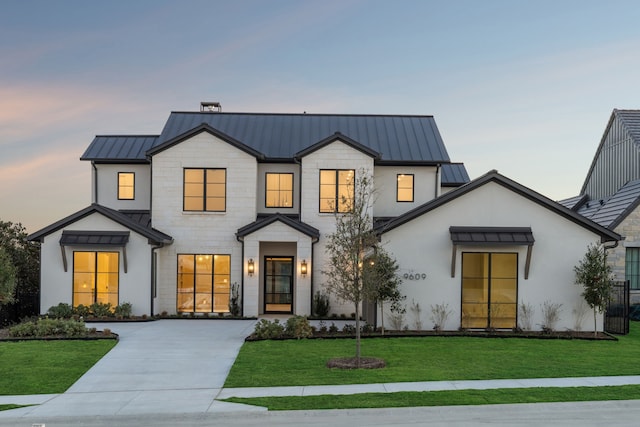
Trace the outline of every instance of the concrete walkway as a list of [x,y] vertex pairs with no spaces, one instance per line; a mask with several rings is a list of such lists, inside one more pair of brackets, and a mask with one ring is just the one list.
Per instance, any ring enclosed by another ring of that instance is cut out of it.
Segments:
[[405,391],[425,391],[544,387],[586,387],[640,384],[640,376],[495,380],[411,382],[379,384],[241,388],[222,389],[225,380],[245,337],[251,333],[255,321],[233,320],[164,320],[142,323],[94,324],[99,330],[108,327],[120,335],[120,343],[63,394],[20,396],[0,396],[0,404],[37,405],[8,411],[0,411],[0,420],[23,417],[35,420],[69,416],[133,416],[147,414],[193,414],[243,412],[265,412],[264,408],[217,401],[229,397],[302,396],[329,394],[382,393]]

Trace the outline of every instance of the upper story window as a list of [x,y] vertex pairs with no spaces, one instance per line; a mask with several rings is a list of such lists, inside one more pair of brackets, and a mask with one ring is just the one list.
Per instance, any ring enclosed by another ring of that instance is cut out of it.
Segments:
[[397,202],[414,202],[414,174],[397,174]]
[[205,211],[224,212],[226,209],[226,169],[184,168],[184,194],[183,207],[184,211]]
[[118,200],[133,200],[135,196],[135,174],[132,172],[118,172]]
[[293,173],[266,173],[265,204],[266,208],[275,208],[280,207],[289,208],[293,206]]
[[336,212],[340,213],[347,212],[351,209],[351,202],[354,197],[354,184],[355,170],[320,170],[320,212],[325,213],[332,213]]

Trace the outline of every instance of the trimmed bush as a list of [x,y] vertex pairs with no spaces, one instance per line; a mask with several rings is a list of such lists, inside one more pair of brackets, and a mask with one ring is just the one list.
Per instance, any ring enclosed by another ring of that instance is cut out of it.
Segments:
[[74,310],[72,306],[68,304],[64,303],[60,303],[56,306],[53,306],[48,309],[47,314],[50,318],[64,319],[68,319],[74,316]]
[[254,333],[256,337],[260,339],[264,339],[281,338],[284,334],[285,329],[283,325],[279,323],[278,318],[271,322],[265,319],[261,319],[255,326]]
[[293,316],[288,319],[286,325],[285,334],[293,337],[299,339],[304,338],[308,338],[313,336],[313,331],[309,322],[307,318],[303,316]]
[[82,337],[87,335],[87,329],[84,322],[71,319],[58,319],[45,318],[34,321],[28,321],[14,326],[9,329],[9,335],[12,337],[38,337],[55,336]]
[[127,302],[123,303],[122,303],[114,308],[114,313],[115,317],[122,319],[122,318],[127,319],[131,317],[132,313],[132,304]]
[[110,317],[114,316],[112,307],[111,303],[94,303],[88,308],[93,316],[99,318]]

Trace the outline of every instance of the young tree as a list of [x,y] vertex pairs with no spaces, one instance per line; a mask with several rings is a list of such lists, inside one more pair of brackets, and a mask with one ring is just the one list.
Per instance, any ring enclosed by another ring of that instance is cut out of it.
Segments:
[[339,201],[341,206],[348,206],[347,212],[341,213],[336,213],[336,227],[335,232],[327,236],[326,250],[328,257],[328,266],[323,272],[327,278],[326,285],[327,291],[342,300],[353,304],[356,322],[356,366],[360,367],[360,310],[361,304],[371,292],[366,287],[370,284],[363,279],[363,262],[377,244],[378,240],[372,229],[372,219],[370,215],[373,194],[371,177],[364,170],[360,170],[349,185],[348,192],[350,197],[343,196]]
[[380,304],[382,335],[384,335],[384,310],[385,302],[390,303],[390,311],[395,312],[402,313],[406,310],[401,303],[406,297],[401,294],[399,288],[402,282],[401,278],[397,274],[399,267],[395,259],[390,256],[387,251],[381,247],[377,247],[375,254],[365,260],[363,271],[363,279],[365,283],[365,287],[369,293],[367,297]]
[[0,306],[13,302],[15,298],[14,298],[16,282],[16,270],[11,259],[4,248],[0,247]]
[[597,323],[596,318],[597,312],[604,312],[611,296],[613,283],[611,268],[607,263],[606,258],[606,252],[603,246],[595,244],[590,244],[584,257],[574,269],[576,276],[575,283],[583,286],[583,290],[582,295],[589,306],[593,309],[594,319],[594,335],[597,335]]

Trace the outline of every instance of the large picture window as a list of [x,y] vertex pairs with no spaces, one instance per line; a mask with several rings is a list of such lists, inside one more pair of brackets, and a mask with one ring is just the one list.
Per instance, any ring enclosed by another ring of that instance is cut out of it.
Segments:
[[354,186],[355,170],[320,170],[320,212],[325,213],[332,213],[336,212],[341,213],[348,212],[351,208],[351,204],[354,197]]
[[516,324],[517,302],[517,273],[518,257],[516,253],[462,253],[462,316],[461,327],[466,328],[514,328]]
[[114,307],[118,305],[119,276],[119,252],[84,252],[76,251],[73,258],[74,262],[73,269],[73,306],[83,305],[88,306],[94,303],[109,303]]
[[132,172],[118,172],[118,200],[133,200],[135,196],[135,174]]
[[230,275],[230,255],[196,254],[180,254],[178,258],[177,289],[177,312],[209,312],[224,313],[229,311]]
[[281,207],[288,208],[293,207],[293,173],[266,173],[265,204],[266,207],[271,208]]
[[414,174],[397,174],[397,202],[414,202]]
[[222,212],[226,210],[226,169],[206,169],[186,168],[184,171],[184,196],[183,207],[184,211],[207,211]]
[[625,279],[629,281],[630,289],[640,289],[640,248],[635,248],[630,247],[626,248],[625,271]]

